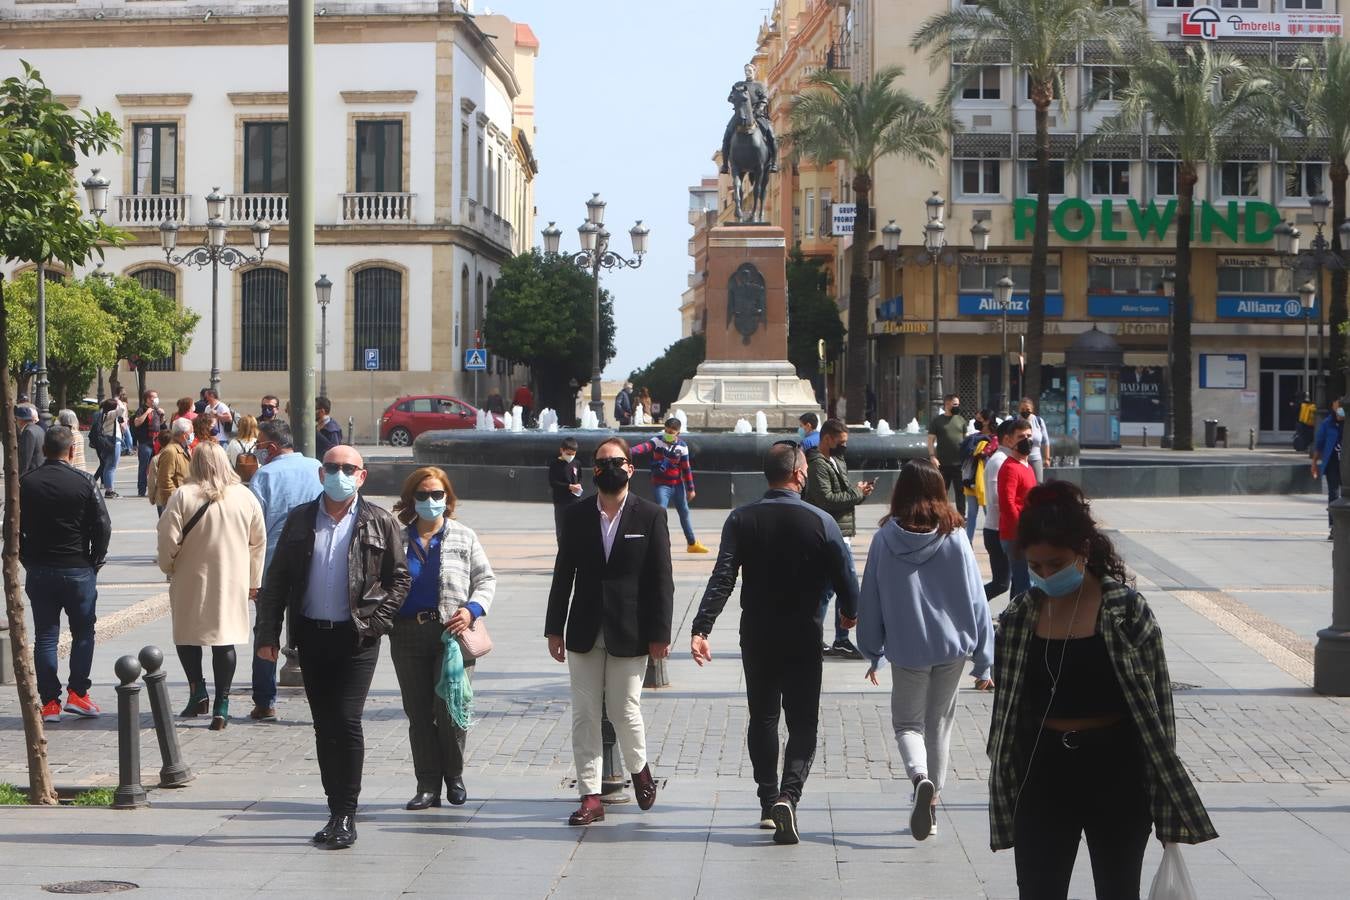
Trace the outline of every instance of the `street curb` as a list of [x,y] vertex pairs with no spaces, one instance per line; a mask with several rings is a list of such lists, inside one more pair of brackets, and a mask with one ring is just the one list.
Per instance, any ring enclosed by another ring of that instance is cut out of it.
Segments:
[[[103,617],[99,617],[96,627],[95,643],[99,644],[167,615],[170,611],[169,594],[165,592],[140,601]],[[58,658],[68,657],[72,640],[70,633],[67,629],[62,635],[58,644]]]

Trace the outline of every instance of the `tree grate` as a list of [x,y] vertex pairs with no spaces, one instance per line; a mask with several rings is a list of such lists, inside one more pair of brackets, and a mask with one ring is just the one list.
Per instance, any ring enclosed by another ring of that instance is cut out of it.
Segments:
[[120,892],[138,889],[140,885],[125,881],[99,880],[87,880],[56,883],[45,885],[41,888],[46,892],[60,894],[87,894]]

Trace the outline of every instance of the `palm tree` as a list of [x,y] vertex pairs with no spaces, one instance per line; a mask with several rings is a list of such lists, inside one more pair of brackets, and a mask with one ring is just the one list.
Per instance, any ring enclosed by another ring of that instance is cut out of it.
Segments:
[[[1015,73],[1025,71],[1035,112],[1035,170],[1038,189],[1030,272],[1025,389],[1028,396],[1039,397],[1044,340],[1046,276],[1049,237],[1049,109],[1056,101],[1067,115],[1063,74],[1065,64],[1075,58],[1078,46],[1087,35],[1116,52],[1123,41],[1142,27],[1140,13],[1131,7],[1113,7],[1096,0],[981,0],[978,7],[963,7],[939,13],[926,20],[912,39],[913,50],[930,49],[934,65],[980,61],[1011,62]],[[960,87],[959,77],[949,86],[948,94],[953,96]]]
[[[1315,139],[1327,141],[1332,199],[1331,237],[1333,249],[1339,254],[1343,248],[1339,230],[1347,215],[1347,185],[1350,175],[1347,159],[1350,155],[1350,46],[1343,39],[1325,43],[1325,63],[1306,57],[1298,59],[1291,68],[1273,68],[1265,74],[1273,81],[1273,95],[1278,99],[1276,129],[1286,134],[1292,131],[1307,139],[1310,146]],[[1342,328],[1347,319],[1347,274],[1344,268],[1333,269],[1330,313],[1330,381],[1328,397],[1341,397],[1346,389],[1344,368],[1346,341]]]
[[868,255],[873,235],[871,207],[872,173],[878,159],[892,155],[906,156],[930,165],[946,150],[944,136],[949,124],[948,119],[929,105],[892,84],[904,73],[898,66],[878,70],[869,80],[853,83],[846,76],[822,69],[809,79],[805,91],[794,99],[790,112],[793,151],[824,166],[840,160],[850,169],[856,210],[851,252],[847,330],[846,411],[857,420],[864,411],[867,374],[869,269]]
[[1131,44],[1122,58],[1130,67],[1128,83],[1114,92],[1120,111],[1105,120],[1091,140],[1114,135],[1138,135],[1146,123],[1151,133],[1167,132],[1174,143],[1177,177],[1175,290],[1171,309],[1172,351],[1170,407],[1173,419],[1173,449],[1190,451],[1194,448],[1193,424],[1191,332],[1193,300],[1190,284],[1193,203],[1200,165],[1217,166],[1225,159],[1227,147],[1245,133],[1262,134],[1270,116],[1270,81],[1229,53],[1211,52],[1207,44],[1189,45],[1176,54],[1144,34]]

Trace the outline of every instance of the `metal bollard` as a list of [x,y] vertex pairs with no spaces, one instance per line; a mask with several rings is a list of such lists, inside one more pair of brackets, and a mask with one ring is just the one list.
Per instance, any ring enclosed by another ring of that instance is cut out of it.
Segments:
[[143,648],[139,654],[139,661],[144,670],[143,679],[146,685],[162,761],[159,788],[174,788],[184,786],[195,777],[182,758],[170,710],[170,703],[166,684],[167,674],[162,671],[163,653],[159,648],[152,645]]
[[643,688],[663,688],[671,686],[667,669],[667,663],[666,659],[656,660],[649,658]]
[[1255,428],[1249,428],[1249,434],[1248,449],[1254,451],[1256,448],[1256,432]]
[[1146,448],[1148,445],[1148,430],[1146,426],[1142,430],[1143,439],[1142,442],[1142,446]]
[[112,808],[119,809],[132,809],[145,807],[149,805],[146,793],[141,783],[139,700],[141,686],[135,682],[142,672],[142,666],[135,657],[128,655],[119,658],[113,667],[120,683],[117,687],[119,748],[119,783],[115,791]]
[[608,717],[606,708],[602,705],[602,740],[603,744],[601,794],[602,803],[615,804],[628,802],[631,798],[625,790],[628,781],[624,771],[622,756],[618,748],[614,727]]
[[347,438],[346,442],[349,446],[354,444],[353,435],[354,437],[354,417],[349,416],[347,426]]

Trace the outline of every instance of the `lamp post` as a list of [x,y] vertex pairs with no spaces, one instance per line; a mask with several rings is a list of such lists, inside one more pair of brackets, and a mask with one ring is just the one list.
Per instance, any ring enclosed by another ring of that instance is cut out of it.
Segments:
[[[604,227],[605,202],[597,192],[586,202],[587,218],[578,229],[581,250],[569,255],[570,261],[580,269],[590,271],[593,279],[593,344],[590,406],[600,426],[605,426],[604,404],[601,395],[600,269],[640,268],[647,249],[649,230],[639,219],[629,231],[634,258],[626,258],[609,248],[610,234]],[[559,254],[561,231],[551,222],[542,232],[546,254]]]
[[[1167,338],[1167,363],[1164,369],[1164,389],[1166,404],[1165,408],[1163,434],[1159,445],[1165,449],[1171,449],[1173,442],[1174,414],[1172,388],[1172,370],[1174,362],[1174,343],[1173,330],[1169,322]],[[1163,296],[1167,299],[1169,311],[1174,298],[1176,277],[1174,272],[1169,270],[1162,276],[1161,287]]]
[[1309,324],[1313,306],[1316,298],[1317,289],[1312,282],[1307,282],[1299,288],[1304,328],[1304,364],[1303,389],[1304,395],[1311,398],[1312,394],[1310,379],[1310,333]]
[[995,284],[995,295],[1001,314],[1002,347],[1000,369],[1000,401],[998,405],[1000,414],[1006,413],[1008,409],[1006,402],[1010,394],[1008,387],[1009,375],[1007,339],[1008,312],[1012,302],[1012,294],[1015,284],[1009,276],[1005,275]]
[[207,213],[206,234],[201,244],[175,257],[179,227],[176,222],[166,219],[160,226],[161,245],[167,262],[174,265],[201,268],[210,265],[212,274],[211,323],[211,357],[210,386],[214,393],[219,396],[220,373],[218,363],[218,269],[222,263],[232,271],[244,265],[262,261],[270,241],[270,225],[258,219],[251,227],[253,245],[257,255],[250,255],[226,244],[227,226],[223,219],[226,201],[218,186],[206,196]]
[[[97,368],[97,377],[96,398],[100,406],[105,398],[105,392],[104,369],[100,364]],[[104,262],[101,261],[96,264],[95,271],[91,274],[102,282],[107,283],[112,281],[112,274],[108,272],[104,269]]]
[[327,345],[326,312],[331,299],[332,283],[325,274],[321,274],[315,285],[316,298],[321,311],[321,330],[320,353],[321,361],[319,394],[328,397],[326,381],[326,351]]
[[[1293,225],[1282,222],[1274,229],[1277,253],[1281,264],[1295,273],[1295,277],[1305,271],[1312,274],[1313,300],[1303,302],[1302,309],[1305,320],[1305,365],[1304,392],[1315,404],[1319,412],[1326,408],[1324,339],[1325,297],[1319,305],[1317,327],[1318,345],[1316,375],[1311,379],[1307,373],[1311,366],[1311,355],[1307,348],[1309,343],[1307,318],[1312,314],[1312,303],[1316,303],[1324,282],[1324,270],[1340,271],[1347,267],[1345,257],[1333,248],[1325,233],[1331,202],[1322,194],[1309,199],[1311,219],[1316,231],[1309,248],[1300,248],[1301,232]],[[1350,243],[1350,220],[1338,228],[1344,246]]]

